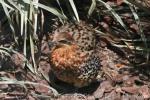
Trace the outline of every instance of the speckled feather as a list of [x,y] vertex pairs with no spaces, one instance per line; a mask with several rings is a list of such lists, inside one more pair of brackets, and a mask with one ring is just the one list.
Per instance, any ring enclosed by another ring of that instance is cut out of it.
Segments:
[[[97,75],[100,68],[100,59],[96,50],[96,39],[94,31],[93,31],[91,26],[89,26],[84,23],[81,23],[77,24],[68,24],[64,26],[61,27],[54,32],[53,42],[57,42],[57,46],[54,46],[51,52],[51,54],[50,58],[51,58],[50,62],[52,66],[52,69],[57,78],[63,81],[71,84],[77,87],[81,87],[89,85],[89,84],[95,80]],[[70,41],[68,42],[63,42],[65,41]]]

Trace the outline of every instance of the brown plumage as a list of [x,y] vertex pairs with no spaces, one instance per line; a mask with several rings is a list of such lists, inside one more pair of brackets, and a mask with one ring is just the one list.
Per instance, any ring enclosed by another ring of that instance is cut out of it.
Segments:
[[98,54],[96,50],[96,38],[95,33],[92,28],[92,27],[83,22],[76,24],[68,24],[61,27],[57,29],[54,33],[53,38],[50,44],[51,49],[50,62],[52,69],[52,70],[57,78],[62,81],[69,83],[75,86],[76,87],[83,87],[88,85],[92,82],[95,81],[97,75],[100,68],[100,60]]

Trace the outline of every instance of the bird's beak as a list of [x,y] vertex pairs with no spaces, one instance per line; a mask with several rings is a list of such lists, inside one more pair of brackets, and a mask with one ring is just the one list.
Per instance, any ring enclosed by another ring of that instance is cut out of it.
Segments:
[[48,44],[50,48],[52,48],[56,46],[57,46],[58,43],[55,41],[48,41]]

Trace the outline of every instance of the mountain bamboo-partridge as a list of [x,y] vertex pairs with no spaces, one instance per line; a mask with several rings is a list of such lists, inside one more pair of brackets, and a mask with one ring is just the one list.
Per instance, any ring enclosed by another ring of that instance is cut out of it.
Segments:
[[73,85],[74,86],[79,88],[82,87],[87,86],[94,81],[95,81],[100,68],[100,59],[97,52],[96,47],[96,36],[94,31],[91,26],[83,22],[81,22],[77,24],[68,24],[63,26],[59,28],[55,31],[54,32],[52,41],[50,43],[51,52],[50,57],[50,62],[52,70],[53,71],[55,76],[60,80]]

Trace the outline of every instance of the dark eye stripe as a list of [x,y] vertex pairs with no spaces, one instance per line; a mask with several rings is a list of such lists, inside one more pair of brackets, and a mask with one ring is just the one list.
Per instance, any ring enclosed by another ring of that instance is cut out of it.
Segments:
[[71,42],[66,40],[62,40],[58,41],[58,42],[66,44],[71,44]]

